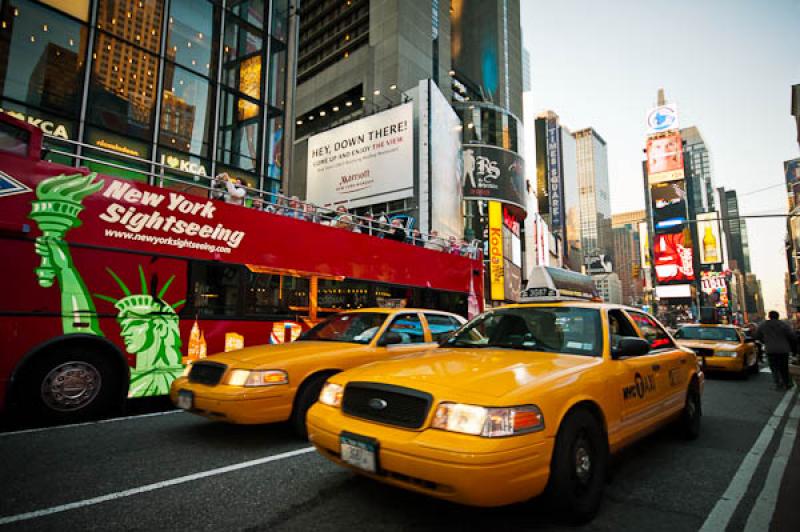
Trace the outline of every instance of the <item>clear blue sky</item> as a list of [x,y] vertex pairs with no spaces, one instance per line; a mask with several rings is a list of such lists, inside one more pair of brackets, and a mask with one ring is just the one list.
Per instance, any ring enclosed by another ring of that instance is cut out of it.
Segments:
[[[668,101],[677,103],[682,127],[697,126],[710,149],[715,185],[738,190],[741,214],[787,212],[785,189],[777,187],[753,195],[748,192],[783,182],[783,161],[800,156],[790,105],[791,85],[800,83],[800,0],[673,0],[667,3],[644,0],[558,0],[520,0],[523,43],[530,53],[534,112],[552,108],[570,130],[593,126],[608,143],[612,213],[644,208],[641,163],[643,156],[646,111],[655,103],[658,87],[664,87]],[[787,269],[783,247],[785,223],[784,219],[747,220],[752,268],[761,281],[767,308],[784,313],[784,275]]]

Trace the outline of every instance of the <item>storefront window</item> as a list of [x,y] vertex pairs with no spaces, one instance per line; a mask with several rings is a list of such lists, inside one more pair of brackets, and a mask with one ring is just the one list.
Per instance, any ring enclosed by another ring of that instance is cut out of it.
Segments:
[[283,135],[283,117],[279,117],[269,120],[269,130],[268,143],[266,155],[267,159],[267,175],[272,178],[280,179],[282,172],[282,157]]
[[111,34],[152,52],[159,52],[161,40],[161,31],[164,13],[163,0],[99,0],[97,11],[97,27]]
[[249,110],[254,106],[257,111],[258,107],[258,102],[223,89],[220,105],[220,117],[217,159],[225,164],[234,166],[249,171],[257,171],[257,162],[260,132],[259,112],[252,116]]
[[85,135],[85,143],[98,148],[97,150],[87,149],[85,155],[93,160],[86,160],[82,163],[93,171],[112,176],[146,182],[148,181],[149,164],[143,161],[151,159],[149,144],[104,130],[95,128],[87,128]]
[[210,161],[194,156],[166,149],[159,149],[157,156],[158,167],[157,172],[160,176],[156,181],[159,186],[203,197],[209,197],[210,177]]
[[208,156],[209,132],[212,126],[212,91],[208,80],[169,63],[165,66],[164,87],[162,95],[159,142],[166,147],[203,156]]
[[79,113],[83,81],[87,30],[85,26],[53,10],[26,0],[14,0],[3,12],[0,34],[0,88],[3,96],[36,108],[75,118]]
[[94,52],[94,60],[90,85],[90,99],[86,114],[89,122],[123,134],[147,140],[152,139],[152,128],[154,117],[156,88],[159,62],[157,57],[134,46],[102,32],[98,32]]
[[212,44],[214,39],[213,29],[219,25],[216,10],[212,4],[203,0],[172,0],[170,6],[170,16],[168,24],[167,49],[166,54],[168,58],[185,67],[207,76],[215,76],[216,72],[215,61],[215,48]]

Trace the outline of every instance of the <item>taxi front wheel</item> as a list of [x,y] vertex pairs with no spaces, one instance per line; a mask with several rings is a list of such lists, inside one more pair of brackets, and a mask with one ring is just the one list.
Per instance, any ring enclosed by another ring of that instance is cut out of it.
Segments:
[[702,411],[701,397],[699,391],[695,382],[688,388],[685,405],[680,420],[680,428],[684,437],[689,440],[694,440],[699,436]]
[[596,417],[583,408],[569,414],[563,422],[558,432],[551,462],[550,475],[547,493],[550,502],[568,520],[574,524],[585,523],[592,519],[599,509],[608,466],[608,448],[607,441]]

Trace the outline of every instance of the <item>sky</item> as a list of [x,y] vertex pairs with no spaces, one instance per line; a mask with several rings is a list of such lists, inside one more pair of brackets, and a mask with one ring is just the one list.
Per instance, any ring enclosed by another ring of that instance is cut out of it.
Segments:
[[[800,156],[794,120],[790,113],[791,85],[800,83],[800,0],[675,0],[659,3],[649,0],[520,0],[523,44],[530,54],[534,114],[549,109],[560,115],[561,123],[571,130],[592,126],[607,141],[612,213],[643,209],[642,159],[646,133],[645,113],[655,105],[658,88],[664,88],[667,101],[677,103],[681,127],[697,126],[710,152],[714,185],[737,190],[741,214],[786,213],[787,205],[783,174],[783,161]],[[785,313],[784,286],[786,263],[783,240],[786,232],[784,218],[747,219],[752,269],[761,281],[766,308]],[[532,124],[526,124],[526,141],[533,138]],[[772,185],[777,185],[762,192],[750,193]]]

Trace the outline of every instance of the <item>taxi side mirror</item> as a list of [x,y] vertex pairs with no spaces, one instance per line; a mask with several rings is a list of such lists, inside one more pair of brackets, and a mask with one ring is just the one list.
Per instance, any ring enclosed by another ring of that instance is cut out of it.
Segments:
[[399,344],[403,342],[402,336],[398,333],[394,332],[386,332],[379,340],[377,343],[378,346],[386,346],[395,344]]
[[456,331],[457,330],[453,330],[443,333],[441,333],[438,338],[437,342],[440,346],[444,346],[454,335]]
[[648,341],[638,337],[621,337],[615,346],[612,346],[611,354],[613,359],[618,359],[624,357],[632,357],[646,355],[650,350],[650,345]]

